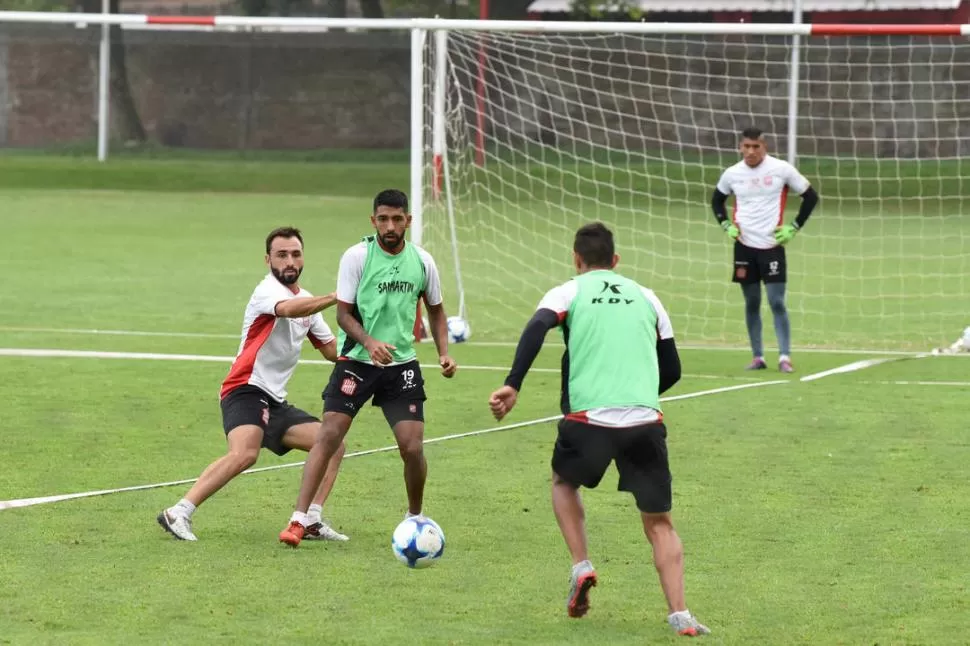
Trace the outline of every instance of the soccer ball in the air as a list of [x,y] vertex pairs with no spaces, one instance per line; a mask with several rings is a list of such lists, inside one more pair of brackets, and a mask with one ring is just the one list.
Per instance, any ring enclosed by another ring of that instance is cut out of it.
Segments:
[[429,518],[421,516],[407,518],[397,526],[392,536],[392,550],[397,559],[411,568],[426,568],[433,564],[442,556],[445,545],[445,536],[439,525]]
[[460,343],[469,339],[471,333],[470,328],[467,322],[462,317],[456,316],[452,316],[447,319],[448,338],[450,343]]

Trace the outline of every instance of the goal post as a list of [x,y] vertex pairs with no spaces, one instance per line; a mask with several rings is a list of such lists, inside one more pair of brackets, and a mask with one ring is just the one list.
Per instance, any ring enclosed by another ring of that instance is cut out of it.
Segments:
[[[571,237],[580,224],[600,219],[616,231],[622,271],[655,290],[670,310],[683,343],[747,347],[743,300],[732,280],[732,248],[711,215],[710,197],[721,171],[738,161],[739,132],[749,125],[765,130],[771,153],[783,159],[798,149],[797,166],[819,192],[822,200],[806,227],[789,246],[788,305],[796,348],[925,350],[964,328],[970,315],[970,200],[970,76],[958,62],[970,59],[968,25],[737,25],[636,23],[604,29],[602,23],[534,23],[532,31],[498,23],[471,29],[446,27],[447,83],[440,82],[439,54],[429,48],[426,103],[432,123],[445,113],[451,194],[427,184],[422,241],[439,261],[452,289],[459,289],[478,339],[512,342],[545,290],[572,277]],[[440,181],[438,147],[432,146],[424,162],[433,181]],[[763,305],[765,341],[773,347],[771,312]],[[800,200],[791,196],[785,218],[794,218]],[[426,142],[441,140],[440,129],[426,132]],[[435,89],[445,86],[445,102]],[[801,40],[793,57],[794,36]]]

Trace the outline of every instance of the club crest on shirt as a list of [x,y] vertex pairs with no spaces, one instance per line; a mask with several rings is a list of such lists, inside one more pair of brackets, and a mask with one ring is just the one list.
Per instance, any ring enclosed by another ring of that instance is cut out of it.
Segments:
[[310,328],[311,324],[311,318],[309,317],[304,317],[299,320],[301,326],[305,328]]
[[773,180],[772,176],[769,175],[764,177],[764,182],[765,186],[771,186]]

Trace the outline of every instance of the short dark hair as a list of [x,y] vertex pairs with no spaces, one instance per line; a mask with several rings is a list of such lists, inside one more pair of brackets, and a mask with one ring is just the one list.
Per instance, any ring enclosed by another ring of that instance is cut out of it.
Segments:
[[406,214],[408,211],[408,197],[403,191],[396,189],[386,189],[378,193],[374,199],[373,208],[375,213],[379,206],[385,206],[395,208],[401,208]]
[[612,231],[599,221],[582,226],[576,233],[573,248],[586,266],[591,267],[608,268],[612,267],[615,248]]
[[748,127],[743,130],[741,134],[743,139],[749,139],[756,140],[760,139],[763,135],[763,131],[756,127]]
[[297,238],[300,242],[302,248],[303,244],[303,238],[299,229],[292,227],[279,227],[270,232],[267,237],[265,245],[267,254],[271,253],[270,252],[272,241],[277,238]]

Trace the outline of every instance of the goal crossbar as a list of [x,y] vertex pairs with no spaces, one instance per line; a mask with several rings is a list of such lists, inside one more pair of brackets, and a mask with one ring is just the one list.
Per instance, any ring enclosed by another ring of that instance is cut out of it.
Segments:
[[160,28],[203,27],[214,29],[317,31],[331,29],[378,30],[405,30],[409,29],[490,32],[565,33],[606,34],[761,35],[792,36],[911,35],[934,36],[970,36],[970,24],[843,24],[741,23],[549,22],[525,20],[474,20],[427,18],[395,19],[295,17],[255,17],[228,15],[208,16],[183,16],[136,14],[0,11],[0,23],[68,24],[83,27],[91,25],[148,25]]

